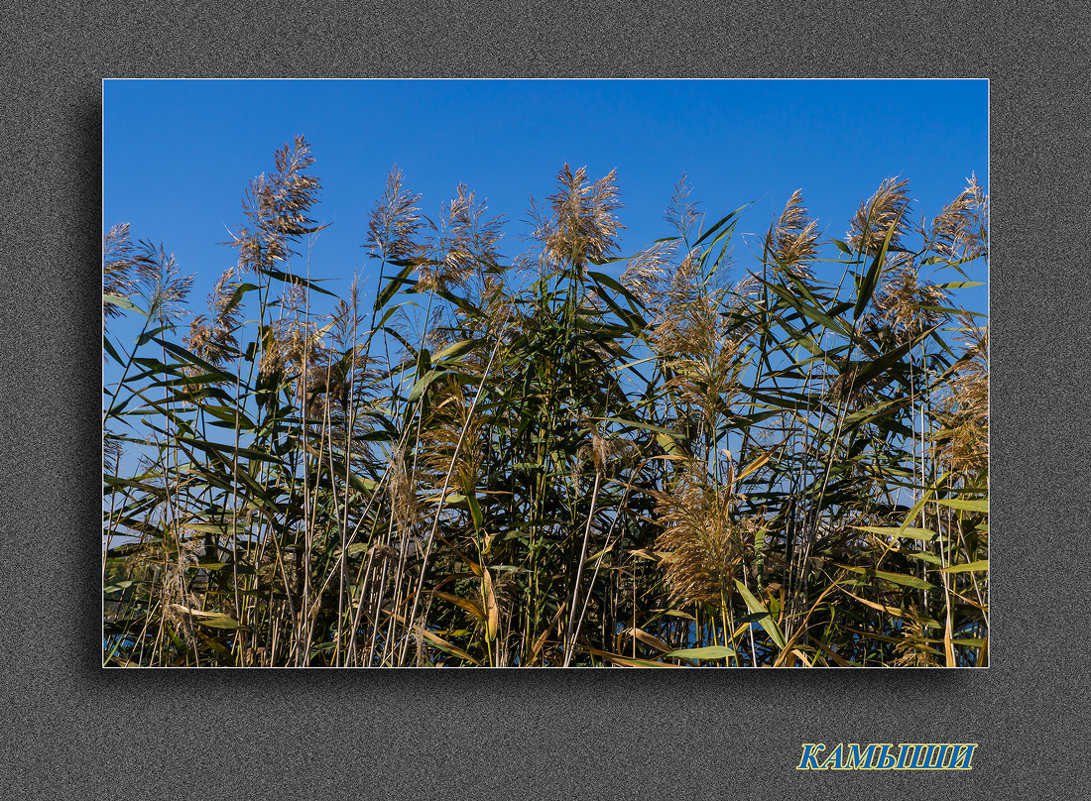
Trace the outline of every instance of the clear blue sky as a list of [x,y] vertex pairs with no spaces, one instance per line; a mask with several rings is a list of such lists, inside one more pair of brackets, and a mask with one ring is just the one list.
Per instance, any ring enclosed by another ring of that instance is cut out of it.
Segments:
[[[915,217],[932,217],[961,190],[972,171],[987,186],[987,82],[983,80],[587,81],[522,80],[292,81],[107,80],[104,89],[103,226],[130,221],[135,237],[161,241],[186,273],[197,273],[192,306],[199,306],[219,273],[234,262],[234,251],[224,245],[227,229],[242,221],[241,198],[249,179],[272,168],[274,150],[300,133],[311,143],[323,189],[315,218],[331,224],[312,249],[312,276],[337,279],[333,288],[344,290],[355,267],[371,275],[363,249],[369,209],[381,197],[388,171],[396,162],[432,217],[462,181],[512,222],[505,256],[525,251],[527,200],[552,194],[556,172],[565,163],[586,167],[594,179],[616,168],[622,197],[625,255],[671,232],[662,218],[674,185],[685,172],[711,220],[753,200],[737,231],[760,236],[794,190],[802,187],[805,203],[827,233],[841,239],[857,206],[889,175],[909,178]],[[747,251],[741,239],[734,248],[737,263],[746,265]]]

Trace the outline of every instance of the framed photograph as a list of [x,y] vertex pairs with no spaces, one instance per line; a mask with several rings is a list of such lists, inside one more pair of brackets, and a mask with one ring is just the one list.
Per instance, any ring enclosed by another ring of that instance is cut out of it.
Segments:
[[102,388],[102,666],[206,668],[981,668],[989,666],[989,85],[987,80],[105,80],[103,89]]

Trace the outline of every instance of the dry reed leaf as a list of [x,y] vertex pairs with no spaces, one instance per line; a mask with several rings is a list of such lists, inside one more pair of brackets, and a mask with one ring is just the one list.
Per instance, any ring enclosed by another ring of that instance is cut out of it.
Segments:
[[579,648],[586,651],[591,654],[607,660],[614,664],[625,667],[679,668],[684,668],[685,666],[669,663],[660,662],[652,660],[644,660],[625,656],[608,652],[600,649],[585,645],[578,645]]
[[556,629],[558,637],[561,635],[561,622],[565,608],[562,604],[558,609],[551,621],[543,630],[535,640],[530,650],[530,655],[528,664],[534,664],[538,659],[542,652],[544,647],[548,641],[550,632]]
[[486,638],[490,643],[496,636],[499,624],[499,609],[493,585],[491,573],[488,569],[484,569],[482,579],[482,593],[484,600],[486,616]]
[[672,646],[669,645],[662,640],[639,628],[632,628],[630,627],[621,632],[621,636],[630,636],[634,637],[641,642],[665,653],[674,650]]
[[486,615],[480,604],[472,600],[449,593],[438,590],[431,590],[430,595],[447,601],[465,610],[481,621],[486,622]]

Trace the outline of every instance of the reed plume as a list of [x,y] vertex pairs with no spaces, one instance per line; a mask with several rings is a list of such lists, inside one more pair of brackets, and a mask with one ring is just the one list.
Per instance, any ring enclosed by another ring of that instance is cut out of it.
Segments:
[[947,316],[942,310],[947,301],[947,293],[937,286],[921,283],[919,276],[919,269],[911,254],[898,254],[886,271],[884,279],[874,300],[881,322],[899,343],[918,337],[926,330],[940,323]]
[[878,253],[887,234],[893,228],[890,244],[891,248],[901,248],[901,237],[909,228],[908,213],[911,201],[908,192],[908,181],[889,178],[882,182],[879,188],[868,200],[863,202],[851,221],[851,227],[846,236],[849,245],[867,256],[873,256]]
[[691,464],[671,491],[654,491],[656,523],[664,529],[655,542],[656,549],[665,552],[665,577],[670,589],[670,599],[679,604],[706,603],[719,608],[734,591],[734,579],[741,577],[744,566],[753,556],[753,527],[747,522],[734,520],[732,513],[733,498],[731,486],[718,485],[711,481],[703,465]]
[[373,258],[394,262],[410,259],[418,253],[417,235],[425,221],[417,204],[422,196],[410,192],[404,188],[404,175],[395,164],[388,174],[384,194],[381,200],[376,203],[369,216],[368,230],[365,245]]
[[[137,287],[132,274],[135,261],[133,256],[134,246],[131,239],[130,224],[124,223],[112,227],[103,238],[102,253],[103,287],[104,295],[127,299],[135,292]],[[104,318],[103,322],[104,330],[107,318],[120,316],[123,312],[108,296],[103,305]]]
[[439,226],[429,223],[432,233],[430,239],[421,245],[420,251],[427,256],[418,259],[420,287],[425,291],[436,289],[445,291],[462,285],[474,274],[484,274],[498,269],[498,243],[501,238],[503,218],[485,219],[486,202],[477,200],[475,194],[461,183],[456,190],[456,196],[446,205]]
[[235,279],[236,268],[232,267],[225,271],[220,277],[208,298],[209,316],[197,315],[191,322],[190,332],[187,339],[187,346],[193,353],[214,366],[221,366],[237,352],[238,344],[235,333],[242,321],[242,311],[235,298],[238,283]]
[[966,187],[954,200],[948,203],[932,222],[930,229],[920,231],[926,237],[928,246],[937,253],[951,260],[971,259],[988,254],[988,197],[977,183],[975,175],[971,174]]
[[989,455],[989,404],[988,355],[989,333],[988,326],[980,326],[967,316],[962,319],[962,356],[953,367],[949,391],[941,398],[940,417],[943,427],[934,437],[939,447],[938,459],[948,469],[957,475],[975,479],[987,471]]
[[617,236],[624,227],[619,221],[615,213],[621,206],[616,181],[616,170],[594,182],[588,181],[585,166],[573,172],[566,163],[557,175],[557,192],[547,198],[552,214],[542,213],[532,204],[532,214],[537,222],[532,237],[545,245],[545,258],[552,263],[583,265],[589,262],[604,261],[617,251]]
[[162,245],[156,246],[143,240],[138,247],[138,253],[135,259],[135,283],[149,318],[164,326],[170,325],[190,314],[184,305],[194,280],[194,275],[183,276],[173,254],[167,254]]
[[765,238],[765,249],[774,256],[778,266],[802,277],[812,278],[813,274],[809,271],[807,264],[818,252],[817,243],[819,235],[817,229],[817,221],[807,219],[807,210],[802,201],[802,191],[797,189],[791,196],[784,209],[771,226]]

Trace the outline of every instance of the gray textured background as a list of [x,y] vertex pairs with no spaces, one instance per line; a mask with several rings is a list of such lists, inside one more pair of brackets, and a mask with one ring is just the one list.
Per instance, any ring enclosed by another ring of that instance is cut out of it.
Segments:
[[[775,12],[719,3],[606,4],[508,3],[489,14],[449,1],[425,11],[394,3],[307,5],[281,2],[217,4],[216,9],[147,4],[34,2],[4,11],[2,178],[2,454],[5,479],[0,490],[0,665],[4,672],[0,797],[11,798],[645,798],[1088,797],[1088,633],[1088,380],[1080,369],[1088,349],[1088,44],[1088,3],[1024,3],[1013,12],[980,1],[933,9],[921,4],[852,4],[834,18],[807,3],[778,4]],[[992,298],[993,661],[988,671],[570,672],[102,671],[99,667],[99,347],[101,78],[191,76],[946,76],[991,78],[993,231]],[[979,741],[972,773],[796,773],[803,742]]]

